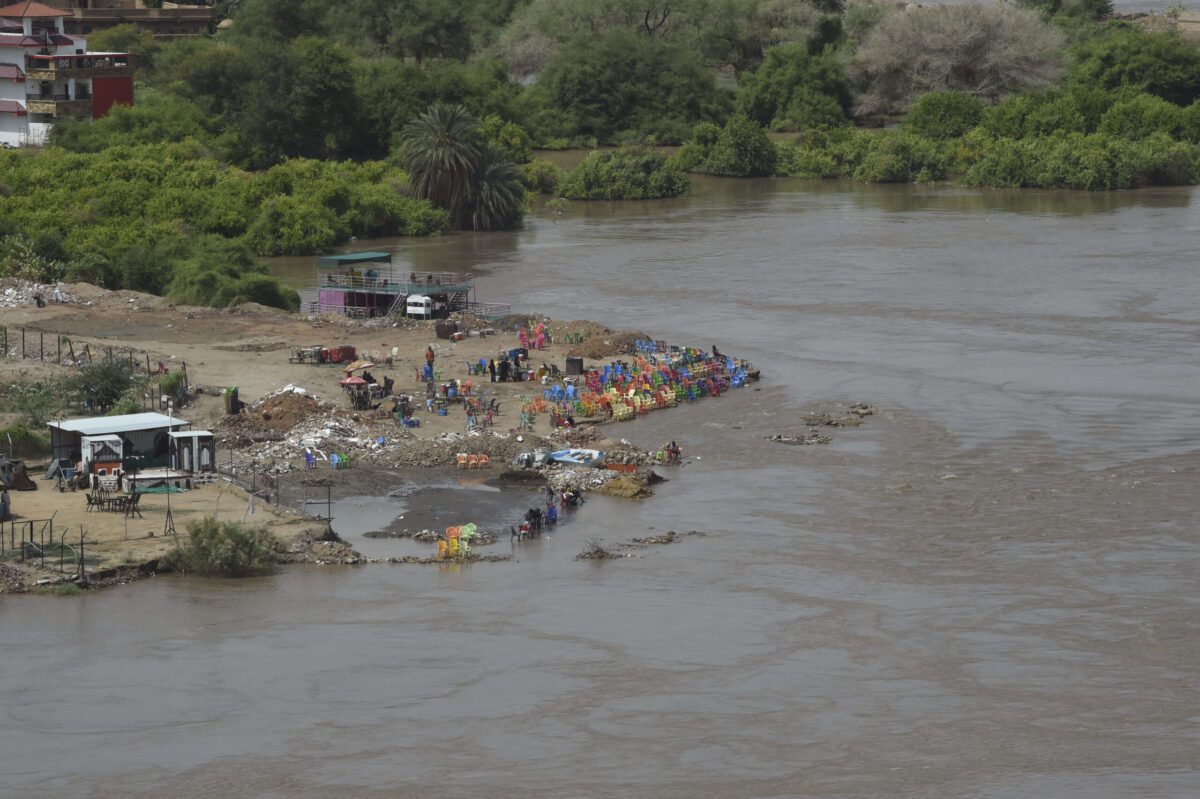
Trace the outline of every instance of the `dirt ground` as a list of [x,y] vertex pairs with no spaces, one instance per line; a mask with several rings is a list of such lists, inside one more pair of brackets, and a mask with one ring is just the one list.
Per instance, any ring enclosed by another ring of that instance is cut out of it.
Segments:
[[[37,491],[10,492],[15,521],[53,519],[54,543],[66,537],[67,543],[77,548],[82,532],[89,572],[152,561],[164,556],[175,545],[176,537],[164,534],[167,506],[167,495],[144,494],[140,503],[141,518],[118,512],[88,511],[84,491],[59,493],[52,482],[39,481]],[[222,521],[267,525],[286,548],[300,539],[321,535],[325,529],[324,522],[304,518],[256,501],[251,509],[247,492],[222,481],[170,496],[170,507],[177,534],[186,535],[187,523],[211,515]],[[40,523],[34,526],[40,533],[43,527]],[[58,568],[56,560],[46,565]]]
[[[435,347],[435,369],[443,379],[472,379],[477,394],[500,399],[502,412],[495,422],[498,430],[517,426],[520,396],[539,396],[542,387],[527,382],[480,385],[489,378],[468,375],[468,365],[520,346],[515,330],[474,319],[466,323],[473,334],[458,343],[436,339],[433,322],[361,322],[334,315],[306,316],[249,304],[226,310],[169,305],[163,298],[126,291],[111,292],[86,284],[69,284],[64,288],[77,301],[38,308],[31,305],[0,309],[0,323],[8,328],[9,359],[0,359],[0,384],[58,369],[59,336],[66,336],[77,355],[87,345],[94,358],[112,350],[134,350],[140,363],[162,361],[171,371],[186,366],[190,384],[202,389],[195,401],[177,412],[197,429],[213,429],[224,414],[220,390],[237,385],[242,402],[253,403],[264,395],[290,385],[299,386],[327,402],[350,408],[338,380],[345,376],[340,365],[289,364],[289,356],[295,347],[349,345],[378,365],[370,370],[379,382],[390,375],[395,381],[394,392],[412,394],[420,406],[421,427],[412,432],[419,438],[433,438],[446,431],[464,432],[466,420],[459,406],[444,417],[424,412],[425,385],[417,379],[427,346]],[[586,362],[604,363],[606,354],[637,334],[610,332],[596,323],[581,323],[548,323],[550,331],[578,331],[586,335]],[[529,353],[531,366],[553,363],[565,369],[565,357],[583,345],[563,341]],[[550,432],[549,417],[539,414],[534,431],[545,436]],[[25,328],[26,359],[10,357],[20,352],[20,329]],[[46,355],[45,361],[37,361],[40,333]],[[61,345],[63,361],[70,360],[65,339]]]
[[[217,432],[220,464],[235,450],[239,475],[248,462],[257,472],[265,462],[277,475],[303,468],[303,448],[296,443],[316,434],[332,451],[349,441],[363,453],[379,434],[388,437],[388,446],[360,472],[329,472],[328,462],[321,464],[321,479],[367,481],[372,467],[451,467],[462,449],[492,454],[491,474],[498,474],[516,452],[550,444],[550,416],[537,414],[533,430],[516,435],[521,398],[541,396],[540,383],[490,383],[487,376],[469,375],[469,365],[520,346],[513,317],[499,324],[465,317],[462,322],[470,334],[459,342],[436,339],[433,322],[378,320],[363,322],[336,316],[306,316],[250,304],[228,309],[173,306],[160,297],[124,291],[112,292],[84,283],[64,286],[72,301],[39,308],[32,304],[0,306],[0,323],[7,333],[7,357],[0,357],[0,389],[15,381],[71,370],[71,356],[102,358],[110,351],[154,368],[161,360],[171,371],[186,368],[194,398],[174,413],[197,428]],[[141,518],[126,519],[122,513],[87,512],[84,492],[61,493],[40,480],[38,492],[13,492],[13,510],[19,519],[53,519],[57,540],[66,529],[68,542],[75,545],[84,530],[90,571],[152,563],[173,547],[173,539],[163,536],[166,496],[144,495]],[[176,528],[182,535],[189,520],[218,512],[220,520],[268,523],[295,558],[351,562],[355,553],[319,539],[325,524],[255,502],[255,515],[247,516],[249,495],[224,481],[170,498]],[[353,345],[360,356],[377,364],[370,370],[380,384],[388,376],[395,380],[393,392],[413,395],[421,427],[402,431],[384,408],[374,412],[353,411],[338,381],[345,376],[342,365],[309,365],[288,362],[296,347]],[[567,355],[584,355],[586,364],[603,364],[640,333],[612,331],[594,322],[546,322],[553,341],[542,350],[530,350],[530,365],[554,364],[564,370]],[[418,379],[428,346],[434,347],[439,380],[472,379],[475,395],[501,402],[494,427],[481,436],[465,438],[466,420],[461,404],[452,405],[446,417],[425,410],[425,384]],[[247,412],[234,418],[225,414],[221,391],[236,385]],[[558,437],[559,446],[607,440],[581,429]],[[287,385],[303,388],[306,396],[276,394]],[[621,462],[636,462],[638,453],[621,453]],[[563,473],[564,488],[582,483]],[[0,413],[0,425],[12,420]]]

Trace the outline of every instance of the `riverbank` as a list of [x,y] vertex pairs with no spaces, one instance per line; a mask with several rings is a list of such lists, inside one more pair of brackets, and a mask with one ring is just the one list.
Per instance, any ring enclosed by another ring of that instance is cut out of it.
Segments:
[[[651,393],[649,379],[636,400],[625,395],[636,384],[626,381],[611,402],[559,404],[542,396],[549,388],[542,381],[494,382],[476,366],[522,346],[517,316],[499,322],[461,317],[462,340],[437,339],[433,323],[386,319],[357,321],[335,316],[304,316],[248,304],[227,310],[174,306],[159,297],[74,284],[64,287],[72,302],[45,306],[19,305],[5,310],[9,357],[0,361],[0,379],[9,384],[72,371],[71,362],[113,356],[187,373],[191,387],[188,401],[172,413],[217,437],[218,483],[171,496],[170,508],[179,533],[190,519],[216,512],[221,520],[267,524],[281,541],[281,561],[360,562],[364,558],[350,547],[329,550],[325,522],[308,515],[312,499],[323,496],[386,495],[402,480],[413,486],[460,479],[553,492],[599,490],[634,500],[649,496],[657,456],[622,439],[612,421],[677,404],[675,395],[655,386],[656,402],[640,400]],[[53,483],[38,480],[38,491],[13,493],[13,509],[19,520],[54,520],[55,540],[75,546],[82,535],[89,571],[133,570],[130,576],[152,574],[174,540],[165,535],[167,496],[144,495],[140,518],[87,510],[83,492],[55,492]],[[636,353],[634,343],[650,339],[640,331],[617,331],[592,322],[535,319],[549,334],[543,348],[529,348],[528,369],[564,372],[567,357],[580,358],[586,369],[599,371],[618,358],[647,368],[646,353]],[[402,426],[389,399],[356,409],[338,382],[345,376],[344,366],[297,363],[291,356],[297,347],[352,345],[378,381],[393,380],[393,394],[409,397],[419,426]],[[623,472],[589,467],[543,466],[517,481],[500,479],[517,454],[573,447],[602,450]],[[454,385],[456,397],[428,406],[420,370],[432,348],[437,386]],[[521,522],[515,507],[495,518],[477,518],[466,497],[454,513],[502,529]],[[237,415],[227,414],[222,392],[235,385],[247,407]],[[462,395],[478,400],[481,410],[470,424]],[[61,576],[54,572],[24,580],[26,587]],[[557,414],[579,416],[569,428],[556,425]],[[158,410],[150,389],[146,410]],[[698,388],[685,399],[699,399]]]

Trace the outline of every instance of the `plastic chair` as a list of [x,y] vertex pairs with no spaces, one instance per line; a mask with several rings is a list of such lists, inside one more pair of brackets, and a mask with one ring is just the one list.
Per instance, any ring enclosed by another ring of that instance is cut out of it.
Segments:
[[479,456],[475,454],[468,455],[468,468],[473,469],[479,468]]
[[465,453],[458,453],[457,456],[456,468],[468,468],[468,455]]
[[490,468],[490,457],[486,454],[480,454],[478,457],[478,464],[479,468]]

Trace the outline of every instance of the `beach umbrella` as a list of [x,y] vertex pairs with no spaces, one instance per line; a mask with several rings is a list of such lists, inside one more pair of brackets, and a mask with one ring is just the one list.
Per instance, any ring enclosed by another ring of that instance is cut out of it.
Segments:
[[366,382],[363,378],[355,376],[349,376],[339,381],[340,385],[345,386],[359,386],[366,385]]
[[375,366],[375,364],[371,362],[363,360],[353,362],[344,368],[344,371],[348,374],[361,369],[371,368]]

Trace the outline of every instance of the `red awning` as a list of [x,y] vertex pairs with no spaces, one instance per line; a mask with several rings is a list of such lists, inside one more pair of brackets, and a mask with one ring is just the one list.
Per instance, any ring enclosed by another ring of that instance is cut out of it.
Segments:
[[0,100],[0,113],[7,113],[20,115],[24,115],[28,112],[20,102],[11,100]]
[[0,79],[19,80],[24,80],[25,75],[18,65],[12,64],[0,64]]

